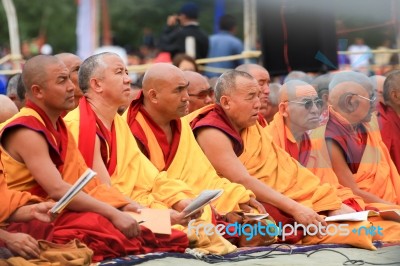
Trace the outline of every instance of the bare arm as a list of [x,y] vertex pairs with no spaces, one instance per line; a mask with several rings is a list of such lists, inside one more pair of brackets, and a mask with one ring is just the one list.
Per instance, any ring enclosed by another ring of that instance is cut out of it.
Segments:
[[200,146],[218,173],[219,173],[233,182],[240,183],[248,189],[252,190],[258,199],[263,202],[269,203],[283,211],[292,215],[299,222],[306,225],[313,223],[316,224],[319,222],[325,224],[322,218],[315,212],[311,209],[304,206],[274,190],[261,181],[249,175],[247,170],[235,154],[230,140],[222,131],[212,128],[206,128],[199,131],[197,136],[197,140]]
[[338,144],[332,140],[327,140],[327,145],[332,164],[332,167],[335,173],[338,178],[340,184],[351,189],[355,195],[362,197],[366,203],[377,203],[394,204],[383,200],[377,196],[369,192],[360,189],[354,179],[353,175],[346,162],[346,160],[342,151]]
[[7,220],[9,222],[24,222],[29,221],[33,219],[36,219],[45,222],[50,222],[51,218],[49,214],[49,210],[56,204],[53,202],[42,202],[40,203],[22,206],[15,211],[14,212]]
[[[4,147],[11,156],[18,161],[25,164],[36,181],[48,194],[50,198],[57,201],[62,197],[71,186],[63,180],[61,175],[50,158],[47,142],[41,134],[26,128],[19,128],[6,135],[2,141]],[[88,195],[81,191],[70,203],[68,206],[69,209],[80,212],[95,212],[107,218],[122,232],[129,237],[135,236],[139,233],[136,221],[128,215],[121,212],[117,209]]]

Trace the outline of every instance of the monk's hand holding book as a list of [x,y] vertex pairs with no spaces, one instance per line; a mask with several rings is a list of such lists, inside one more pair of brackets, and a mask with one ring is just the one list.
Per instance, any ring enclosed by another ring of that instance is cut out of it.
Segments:
[[50,211],[54,206],[57,203],[53,202],[43,202],[39,203],[31,205],[31,214],[33,218],[43,222],[51,222],[54,218],[54,217],[50,212]]

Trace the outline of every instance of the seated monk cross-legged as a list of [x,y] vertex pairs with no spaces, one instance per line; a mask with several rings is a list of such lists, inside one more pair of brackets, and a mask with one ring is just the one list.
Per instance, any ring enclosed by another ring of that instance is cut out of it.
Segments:
[[[254,194],[243,186],[232,182],[224,178],[220,178],[217,173],[204,154],[195,139],[187,120],[180,118],[188,114],[189,97],[187,88],[189,84],[182,70],[172,65],[164,63],[158,63],[151,66],[146,72],[143,79],[143,91],[138,98],[131,103],[124,115],[126,118],[132,132],[136,139],[141,150],[160,171],[164,170],[168,173],[168,177],[182,181],[192,188],[194,193],[199,194],[204,190],[213,189],[223,189],[223,193],[213,204],[218,213],[243,210],[250,213],[254,208],[260,212],[265,212],[264,207],[255,199]],[[202,217],[206,220],[217,223],[215,218],[206,209]]]
[[[319,127],[318,119],[322,104],[322,100],[318,96],[316,90],[308,84],[302,81],[296,80],[292,80],[283,85],[280,92],[280,97],[279,112],[275,115],[273,120],[266,128],[273,138],[273,141],[287,152],[304,166],[320,178],[321,183],[329,183],[337,188],[338,195],[344,203],[357,211],[363,211],[366,209],[382,210],[387,209],[395,209],[399,206],[379,203],[365,203],[363,199],[359,196],[355,195],[351,189],[340,184],[338,178],[333,170],[327,147],[325,141],[325,126]],[[376,227],[380,226],[383,230],[382,236],[378,235],[374,236],[372,240],[394,241],[398,241],[400,236],[399,229],[400,224],[396,222],[382,220],[377,217],[373,217],[368,220]]]
[[[74,87],[69,77],[70,72],[57,57],[45,55],[38,55],[27,61],[23,68],[22,77],[26,90],[27,101],[26,107],[0,127],[1,152],[0,157],[4,172],[5,179],[10,189],[29,192],[44,199],[59,200],[87,169],[86,165],[71,134],[66,127],[60,115],[74,106]],[[99,177],[95,177],[86,186],[68,205],[68,211],[61,213],[54,222],[54,229],[52,241],[58,243],[66,243],[76,238],[88,245],[94,252],[94,262],[129,254],[137,254],[156,251],[178,251],[183,252],[188,245],[188,237],[181,231],[174,239],[159,237],[146,228],[140,228],[136,220],[123,211],[137,211],[137,205],[116,189],[103,182]]]
[[[258,97],[259,93],[259,87],[255,79],[246,72],[233,70],[224,73],[217,82],[215,94],[217,103],[213,106],[205,107],[187,117],[190,121],[198,142],[209,159],[219,173],[232,181],[240,183],[252,190],[275,220],[284,223],[298,223],[308,226],[312,224],[326,226],[326,223],[318,213],[329,216],[342,213],[355,212],[352,208],[344,204],[337,194],[336,188],[328,184],[320,184],[320,179],[303,167],[287,153],[273,142],[271,136],[265,131],[266,121],[259,116],[260,101]],[[323,236],[323,232],[315,232],[315,235],[306,235],[301,242],[306,244],[325,243],[346,243],[367,248],[374,249],[368,236],[364,236],[367,240],[361,244],[355,238],[347,240],[340,236],[334,237],[327,235]],[[303,237],[303,232],[298,232],[285,241],[297,242]]]

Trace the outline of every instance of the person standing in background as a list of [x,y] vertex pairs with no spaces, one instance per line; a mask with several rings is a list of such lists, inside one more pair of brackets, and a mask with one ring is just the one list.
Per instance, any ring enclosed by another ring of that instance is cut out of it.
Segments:
[[196,59],[201,58],[206,58],[207,56],[209,44],[208,41],[208,35],[200,28],[198,20],[199,8],[195,3],[189,2],[182,6],[178,14],[169,16],[167,20],[167,26],[161,36],[160,41],[160,51],[169,52],[172,58],[179,53],[184,53]]
[[[237,23],[235,17],[228,14],[221,17],[219,21],[219,27],[220,31],[215,34],[210,36],[209,41],[210,49],[207,57],[210,58],[226,56],[241,54],[244,50],[243,46],[243,42],[238,38],[234,36],[236,32],[237,28]],[[244,63],[242,59],[239,60],[227,61],[212,63],[207,64],[208,67],[212,67],[229,69],[233,69],[240,65]],[[219,73],[209,72],[204,73],[209,77],[219,76]]]

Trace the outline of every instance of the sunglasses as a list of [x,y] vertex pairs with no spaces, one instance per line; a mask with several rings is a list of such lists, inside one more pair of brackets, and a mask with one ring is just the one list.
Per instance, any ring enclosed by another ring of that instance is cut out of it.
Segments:
[[289,101],[287,102],[300,104],[304,105],[304,106],[306,110],[310,110],[313,106],[315,103],[315,106],[319,109],[321,109],[323,104],[323,103],[322,99],[317,99],[313,100],[309,99],[309,100],[299,102],[297,101]]
[[214,94],[214,92],[212,88],[208,88],[210,89],[200,91],[199,93],[195,94],[187,94],[190,96],[197,97],[199,99],[205,99],[207,96],[212,97]]

